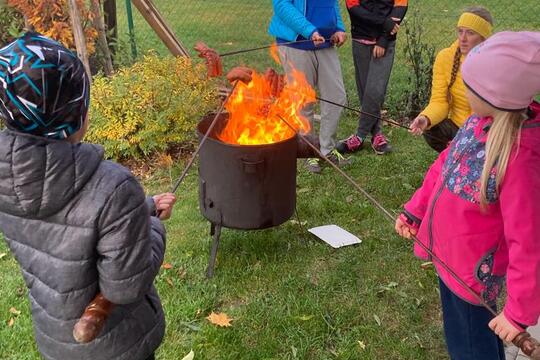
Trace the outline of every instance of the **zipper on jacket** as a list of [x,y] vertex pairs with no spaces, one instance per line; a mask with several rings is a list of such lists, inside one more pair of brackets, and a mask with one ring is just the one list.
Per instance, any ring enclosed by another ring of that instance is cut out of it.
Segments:
[[[467,153],[471,146],[473,146],[475,142],[473,142],[465,148],[460,156],[449,170],[448,174],[443,180],[431,204],[428,227],[429,243],[428,247],[431,252],[433,249],[433,241],[434,243],[433,234],[433,218],[434,210],[436,203],[440,196],[443,190],[445,185],[454,169],[458,166],[463,158]],[[432,256],[428,254],[428,260],[432,261]]]

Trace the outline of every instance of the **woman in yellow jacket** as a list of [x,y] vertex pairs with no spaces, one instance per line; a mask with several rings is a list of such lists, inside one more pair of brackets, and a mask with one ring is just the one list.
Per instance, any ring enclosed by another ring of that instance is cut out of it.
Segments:
[[439,152],[443,151],[454,137],[459,129],[471,114],[471,110],[465,95],[465,86],[460,75],[460,65],[471,49],[491,35],[493,20],[488,10],[482,7],[470,7],[465,10],[458,21],[457,30],[458,39],[449,47],[442,50],[437,55],[433,68],[432,92],[430,102],[426,108],[416,117],[411,125],[411,132],[416,135],[424,134],[426,142],[434,149]]

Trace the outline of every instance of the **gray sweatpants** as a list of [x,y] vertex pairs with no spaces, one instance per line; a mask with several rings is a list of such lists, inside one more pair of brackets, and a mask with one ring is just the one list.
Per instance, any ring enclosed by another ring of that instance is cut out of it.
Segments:
[[[341,67],[336,49],[332,47],[318,50],[301,50],[281,45],[279,53],[282,64],[286,73],[291,74],[291,65],[306,75],[306,79],[313,88],[318,89],[321,98],[329,100],[333,102],[346,105],[346,95],[342,75]],[[322,101],[320,105],[321,111],[321,116],[319,136],[320,145],[320,149],[323,155],[329,154],[336,147],[336,135],[342,108]],[[313,130],[314,120],[314,104],[304,107],[302,113],[310,120]]]
[[[383,57],[375,59],[372,54],[374,45],[369,45],[361,44],[353,40],[352,48],[358,94],[362,109],[365,113],[360,114],[357,132],[358,137],[364,138],[370,134],[374,136],[381,132],[381,124],[379,119],[386,94],[388,84],[394,60],[395,46],[395,41],[390,42]],[[372,114],[375,116],[370,116],[366,114]]]

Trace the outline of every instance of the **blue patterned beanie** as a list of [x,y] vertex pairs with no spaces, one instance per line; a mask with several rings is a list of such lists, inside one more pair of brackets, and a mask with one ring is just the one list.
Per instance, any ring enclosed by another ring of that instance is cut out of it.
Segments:
[[56,139],[64,139],[71,135],[81,128],[86,117],[89,105],[89,80],[82,63],[74,54],[59,43],[53,40],[34,32],[29,32],[0,49],[0,116],[9,129],[38,136]]

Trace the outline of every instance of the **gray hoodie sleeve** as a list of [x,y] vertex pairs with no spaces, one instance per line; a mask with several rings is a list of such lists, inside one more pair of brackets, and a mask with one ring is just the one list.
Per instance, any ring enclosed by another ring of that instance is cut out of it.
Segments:
[[148,292],[163,261],[165,248],[165,229],[158,218],[150,216],[143,189],[134,178],[128,178],[118,186],[108,200],[101,213],[99,220],[99,237],[97,248],[99,259],[97,265],[99,276],[100,291],[110,301],[117,304],[128,304],[136,301]]

